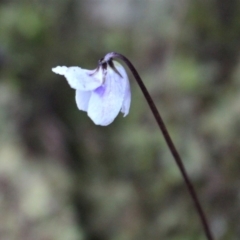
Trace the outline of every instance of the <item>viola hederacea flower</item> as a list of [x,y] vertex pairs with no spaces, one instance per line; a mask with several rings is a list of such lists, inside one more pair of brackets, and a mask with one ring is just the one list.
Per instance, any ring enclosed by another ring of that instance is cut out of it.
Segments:
[[52,69],[52,71],[58,74],[65,76],[71,88],[76,89],[76,93],[75,97],[77,105],[79,110],[86,111],[88,115],[96,125],[106,126],[113,122],[116,117],[120,111],[123,113],[124,117],[129,113],[130,104],[131,100],[131,96],[129,80],[126,72],[122,65],[115,61],[110,60],[102,63],[100,61],[98,68],[94,70],[89,70],[83,69],[79,67],[74,67],[58,66]]
[[68,82],[72,88],[76,89],[76,99],[77,105],[80,110],[86,111],[95,124],[105,126],[113,122],[113,121],[121,110],[125,117],[129,111],[131,99],[130,87],[128,77],[123,67],[117,62],[113,61],[113,59],[120,59],[128,66],[139,86],[154,116],[159,128],[161,131],[169,149],[181,173],[187,188],[194,203],[202,224],[204,232],[208,240],[213,240],[213,237],[210,228],[195,190],[188,175],[182,160],[172,140],[160,114],[151,96],[137,71],[131,62],[122,54],[114,52],[110,52],[102,59],[99,62],[98,68],[94,70],[87,70],[77,67],[57,67],[52,69],[53,72],[65,76]]

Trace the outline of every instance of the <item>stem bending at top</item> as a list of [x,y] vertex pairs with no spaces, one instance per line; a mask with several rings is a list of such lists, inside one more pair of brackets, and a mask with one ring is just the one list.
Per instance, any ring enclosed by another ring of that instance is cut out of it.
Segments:
[[113,52],[111,52],[106,55],[101,61],[100,59],[100,64],[102,64],[106,62],[111,62],[112,59],[115,58],[121,59],[128,66],[131,71],[144,95],[159,127],[162,132],[162,133],[171,153],[183,177],[188,190],[191,197],[193,201],[198,214],[200,219],[206,236],[208,240],[212,240],[214,239],[211,232],[205,215],[200,203],[193,185],[191,182],[183,164],[183,162],[173,142],[164,123],[160,114],[157,109],[155,104],[150,95],[141,78],[135,68],[132,64],[126,57],[121,54]]

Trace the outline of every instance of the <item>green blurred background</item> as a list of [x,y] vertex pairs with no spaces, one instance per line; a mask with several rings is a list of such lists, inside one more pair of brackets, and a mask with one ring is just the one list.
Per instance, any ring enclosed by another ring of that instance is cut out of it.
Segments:
[[97,68],[97,61],[107,53],[113,51],[120,52],[129,58],[138,70],[155,101],[182,157],[187,170],[194,184],[216,239],[239,240],[240,236],[240,47],[240,0],[234,0],[60,0],[0,0],[0,212],[0,240],[153,240],[157,239],[180,240],[201,240],[205,239],[199,220],[180,174],[146,103],[131,73],[132,102],[130,114],[124,119],[121,114],[109,127],[95,126],[85,113],[78,111],[74,98],[75,93],[68,85],[65,79],[51,72],[51,68],[58,65],[75,66],[91,69]]

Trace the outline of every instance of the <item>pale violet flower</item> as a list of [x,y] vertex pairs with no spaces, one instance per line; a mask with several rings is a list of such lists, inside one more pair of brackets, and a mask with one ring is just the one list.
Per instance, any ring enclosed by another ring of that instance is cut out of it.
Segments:
[[131,97],[130,86],[127,74],[125,70],[122,65],[115,61],[110,61],[99,64],[98,68],[94,70],[89,70],[83,69],[79,67],[74,67],[58,66],[52,69],[52,71],[58,74],[65,76],[71,88],[75,89],[76,91],[75,99],[79,110],[86,111],[88,115],[93,121],[96,125],[100,125],[104,126],[108,125],[113,122],[116,117],[120,111],[121,111],[125,117],[129,112]]

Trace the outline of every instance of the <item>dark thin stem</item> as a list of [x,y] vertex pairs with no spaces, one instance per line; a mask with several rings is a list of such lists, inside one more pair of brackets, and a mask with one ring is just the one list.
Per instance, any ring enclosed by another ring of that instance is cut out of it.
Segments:
[[113,52],[106,55],[103,61],[108,61],[112,59],[113,58],[117,58],[123,60],[129,68],[134,76],[146,99],[152,112],[159,127],[162,132],[166,142],[181,173],[183,177],[188,190],[193,201],[201,221],[206,236],[208,240],[212,240],[214,239],[211,233],[207,220],[200,203],[193,185],[190,180],[183,164],[183,162],[175,146],[161,117],[157,109],[155,104],[152,99],[141,78],[135,68],[132,64],[126,57],[121,54]]

